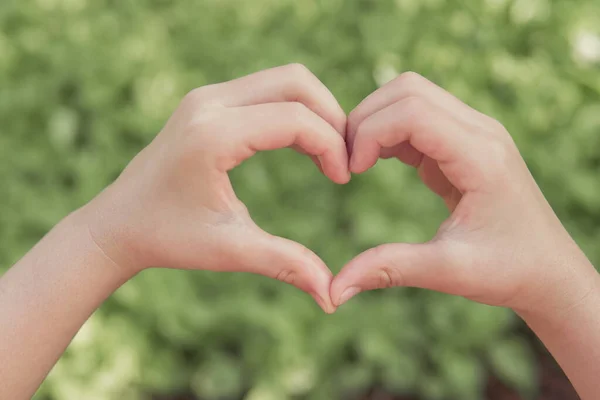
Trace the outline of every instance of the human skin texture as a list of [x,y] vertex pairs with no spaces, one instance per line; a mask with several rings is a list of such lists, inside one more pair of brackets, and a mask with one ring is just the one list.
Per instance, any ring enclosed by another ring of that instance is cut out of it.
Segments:
[[[584,400],[592,400],[600,388],[600,292],[598,274],[562,226],[533,179],[508,133],[498,122],[474,110],[434,84],[413,73],[404,74],[367,98],[347,117],[329,90],[303,66],[295,64],[259,72],[233,81],[207,86],[190,92],[155,139],[133,159],[118,179],[89,203],[65,218],[0,279],[0,399],[29,399],[87,318],[121,285],[145,269],[155,267],[255,273],[288,282],[309,293],[328,314],[360,291],[391,286],[415,286],[458,295],[483,303],[512,308],[532,327],[563,367]],[[251,219],[244,205],[236,198],[227,173],[256,152],[291,147],[310,156],[321,171],[335,183],[348,183],[351,173],[362,173],[374,165],[379,157],[394,157],[417,168],[424,183],[444,200],[452,214],[431,241],[423,244],[386,244],[358,255],[335,278],[318,256],[300,244],[265,233]]]
[[347,138],[351,173],[362,173],[372,167],[379,158],[395,158],[416,168],[423,183],[444,200],[451,214],[430,242],[419,244],[398,243],[382,245],[362,253],[349,262],[333,280],[330,296],[338,307],[360,291],[396,286],[419,287],[465,297],[486,304],[511,308],[524,319],[545,344],[568,375],[582,399],[595,399],[600,391],[600,287],[598,273],[568,234],[539,189],[511,137],[499,122],[473,109],[436,85],[415,73],[405,73],[369,96],[350,113],[348,120]]
[[144,269],[161,266],[172,268],[246,272],[260,274],[290,283],[312,295],[326,313],[335,311],[328,294],[333,275],[317,255],[298,243],[265,233],[251,219],[246,208],[235,196],[227,172],[258,151],[290,147],[311,156],[323,173],[336,183],[346,183],[350,179],[345,141],[346,115],[328,89],[303,66],[294,64],[261,72],[232,81],[203,87],[190,92],[155,139],[133,159],[118,179],[91,202],[67,217],[0,279],[0,399],[29,399],[84,322],[103,301],[122,284]]

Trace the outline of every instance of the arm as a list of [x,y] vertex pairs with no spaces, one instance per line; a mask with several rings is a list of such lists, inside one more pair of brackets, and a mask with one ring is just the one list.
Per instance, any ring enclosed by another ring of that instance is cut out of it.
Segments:
[[260,72],[237,80],[193,90],[184,100],[155,140],[134,158],[118,179],[91,202],[62,221],[33,249],[0,279],[0,398],[21,400],[31,396],[84,322],[105,299],[122,284],[139,272],[149,267],[162,266],[174,268],[258,273],[290,283],[312,295],[326,312],[335,310],[328,296],[332,275],[320,258],[300,244],[265,233],[252,221],[245,207],[235,196],[227,172],[258,151],[291,147],[311,156],[323,173],[339,184],[349,180],[346,146],[344,140],[346,117],[338,103],[320,81],[301,66],[291,65]]
[[90,315],[110,294],[133,275],[113,262],[98,248],[90,237],[85,218],[81,212],[76,212],[63,220],[24,257],[0,279],[0,361],[0,399],[25,399],[30,397],[65,349],[75,334]]
[[[597,275],[587,284],[582,284],[573,304],[555,312],[539,313],[522,312],[520,315],[545,345],[553,355],[567,375],[582,399],[586,400],[596,398],[600,389],[600,385],[597,380],[600,375],[600,280]],[[580,267],[587,268],[587,262],[581,265],[571,264],[576,268]]]
[[360,291],[393,286],[419,287],[461,296],[490,305],[510,307],[524,318],[562,366],[584,400],[596,399],[600,389],[600,287],[598,274],[565,230],[534,181],[508,132],[497,121],[474,110],[444,90],[414,73],[407,73],[381,88],[363,101],[349,116],[347,139],[351,151],[350,168],[353,173],[362,173],[374,165],[378,158],[394,157],[416,168],[424,184],[444,200],[451,214],[430,242],[419,244],[398,243],[383,245],[367,251],[353,259],[335,278],[331,288],[333,302],[338,306]]

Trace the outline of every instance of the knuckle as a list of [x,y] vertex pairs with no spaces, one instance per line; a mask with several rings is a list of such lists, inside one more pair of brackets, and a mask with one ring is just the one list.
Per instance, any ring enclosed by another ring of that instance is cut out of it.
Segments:
[[284,269],[277,273],[276,277],[274,278],[280,281],[293,285],[296,279],[296,272],[292,270],[286,269]]
[[303,257],[307,260],[314,261],[316,261],[316,257],[312,250],[311,250],[307,247],[301,245],[301,253]]
[[404,280],[402,275],[398,269],[390,266],[384,266],[379,269],[378,274],[378,288],[389,288],[399,286],[404,286]]
[[496,119],[491,117],[487,117],[488,119],[488,124],[490,128],[491,131],[495,133],[506,134],[508,135],[508,132],[505,127],[500,121]]
[[221,110],[215,109],[211,109],[209,110],[204,110],[201,112],[197,113],[191,121],[189,122],[187,132],[195,136],[199,134],[212,133],[218,129],[218,125],[221,118]]
[[289,101],[298,101],[309,102],[311,97],[306,95],[306,93],[312,85],[313,75],[303,64],[293,63],[295,64],[289,64],[283,67],[283,76],[282,81],[285,98]]
[[198,88],[193,89],[187,93],[184,97],[184,102],[193,106],[203,105],[208,99],[208,93],[212,85],[207,86],[203,86]]
[[509,145],[505,142],[507,141],[494,138],[489,141],[487,148],[486,156],[492,164],[496,167],[501,167],[506,165],[510,157],[510,152]]
[[308,68],[303,64],[299,63],[290,63],[284,67],[287,73],[288,74],[294,77],[299,78],[304,78],[308,76],[312,76],[312,74]]
[[412,87],[417,87],[425,81],[424,77],[417,73],[412,71],[407,71],[399,75],[396,79],[396,83],[400,85],[404,85]]
[[377,288],[389,288],[397,286],[404,286],[406,283],[405,279],[401,271],[401,267],[397,265],[395,261],[390,259],[386,253],[387,246],[385,245],[375,247],[371,251],[373,256],[379,261],[381,266],[377,270],[377,280],[376,282]]
[[485,153],[481,154],[486,158],[482,160],[489,168],[487,176],[488,175],[490,179],[498,183],[504,183],[510,186],[510,174],[508,170],[513,163],[515,148],[509,141],[502,138],[495,138],[490,140],[486,149]]
[[187,153],[200,154],[204,154],[217,153],[225,139],[226,132],[223,132],[222,120],[223,122],[222,110],[216,109],[207,109],[197,114],[187,123],[183,129],[183,139],[181,144]]

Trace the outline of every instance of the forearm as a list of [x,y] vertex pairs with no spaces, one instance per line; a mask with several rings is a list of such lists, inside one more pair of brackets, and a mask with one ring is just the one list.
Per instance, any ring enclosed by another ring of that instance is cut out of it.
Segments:
[[582,288],[580,300],[563,312],[542,316],[523,314],[521,316],[546,346],[568,376],[582,400],[591,400],[596,399],[600,390],[600,343],[600,275],[594,274],[586,288]]
[[0,398],[20,400],[30,398],[85,321],[105,299],[130,277],[116,265],[96,246],[82,217],[80,212],[75,212],[63,220],[22,259],[0,278]]

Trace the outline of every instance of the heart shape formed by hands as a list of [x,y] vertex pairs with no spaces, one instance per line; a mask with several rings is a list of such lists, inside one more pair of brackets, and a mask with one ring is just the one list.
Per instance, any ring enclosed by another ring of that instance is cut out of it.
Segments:
[[[120,225],[97,224],[114,234],[92,233],[97,237],[114,237],[109,243],[99,243],[118,262],[136,269],[159,265],[177,268],[259,273],[292,284],[311,294],[327,313],[361,291],[392,286],[414,286],[460,295],[485,303],[527,309],[529,305],[544,302],[549,307],[561,303],[561,299],[544,300],[548,285],[561,285],[564,280],[564,263],[580,253],[554,214],[530,174],[509,134],[499,122],[475,110],[416,73],[405,73],[367,97],[347,118],[332,93],[305,67],[295,64],[259,72],[239,79],[194,90],[184,100],[155,140],[132,161],[116,182],[98,200]],[[321,171],[335,183],[348,183],[351,173],[362,173],[376,164],[378,158],[394,157],[416,169],[424,184],[443,199],[451,213],[432,240],[423,244],[385,244],[354,257],[335,278],[319,257],[301,244],[266,233],[252,221],[243,203],[236,197],[227,173],[256,152],[290,147],[310,156]],[[562,243],[564,257],[547,257],[548,243]],[[545,265],[544,280],[539,281],[539,264]],[[561,291],[566,296],[574,296],[567,290]]]

